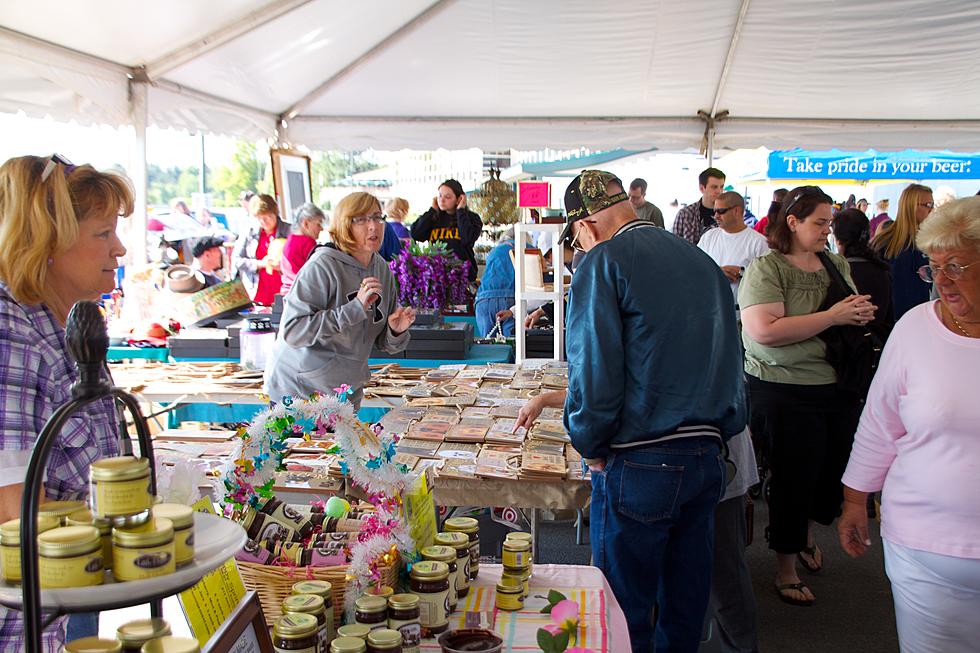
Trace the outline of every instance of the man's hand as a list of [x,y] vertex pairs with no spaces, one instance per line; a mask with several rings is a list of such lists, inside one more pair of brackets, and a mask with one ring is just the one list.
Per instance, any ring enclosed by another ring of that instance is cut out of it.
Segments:
[[525,320],[525,329],[535,328],[534,327],[538,320],[545,316],[545,312],[542,308],[538,308],[528,315]]
[[538,418],[544,407],[543,395],[538,395],[529,399],[528,403],[521,407],[514,428],[512,432],[516,432],[520,428],[530,429],[533,425],[534,421]]
[[503,322],[513,317],[513,312],[508,309],[503,309],[505,310],[498,311],[495,316],[496,320],[500,322]]
[[727,265],[725,266],[721,266],[722,271],[731,283],[737,283],[741,278],[742,274],[742,270],[741,266]]

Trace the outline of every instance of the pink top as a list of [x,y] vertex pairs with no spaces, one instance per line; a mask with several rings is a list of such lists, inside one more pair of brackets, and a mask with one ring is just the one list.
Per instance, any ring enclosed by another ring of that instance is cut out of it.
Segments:
[[281,263],[282,277],[282,285],[280,294],[284,295],[288,293],[300,269],[306,262],[310,254],[317,244],[316,240],[304,234],[294,233],[289,236],[284,246]]
[[914,549],[963,558],[980,559],[980,397],[977,387],[980,376],[980,340],[955,334],[944,326],[937,315],[938,300],[915,306],[900,319],[889,338],[862,415],[843,482],[855,490],[867,492],[882,490],[882,536],[890,541]]

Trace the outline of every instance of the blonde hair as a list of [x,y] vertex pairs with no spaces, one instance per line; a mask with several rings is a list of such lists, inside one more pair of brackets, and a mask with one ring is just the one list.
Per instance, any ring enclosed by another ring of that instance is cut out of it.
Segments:
[[70,167],[57,163],[46,179],[41,178],[50,159],[33,156],[24,156],[9,160],[0,167],[0,240],[4,245],[0,250],[0,276],[16,301],[27,304],[38,304],[46,300],[48,265],[50,257],[63,253],[75,244],[79,236],[78,223],[88,218],[132,214],[134,207],[133,191],[128,179],[122,173],[97,171],[90,165]]
[[400,197],[395,197],[387,202],[384,208],[385,213],[390,217],[400,222],[404,220],[409,210],[409,205],[408,201]]
[[918,184],[911,184],[903,190],[900,197],[898,211],[894,221],[881,226],[871,243],[872,248],[885,258],[896,258],[902,251],[912,248],[915,244],[916,236],[919,226],[916,217],[916,209],[922,195],[932,195],[932,189],[926,186]]
[[980,253],[980,196],[971,196],[964,198],[953,200],[936,209],[922,225],[916,237],[916,246],[927,255],[936,251],[973,247]]
[[256,216],[261,213],[271,214],[279,216],[279,210],[276,200],[271,196],[267,194],[254,195],[249,201],[248,211],[251,216]]
[[335,207],[329,229],[331,239],[339,249],[349,254],[353,253],[355,246],[355,240],[353,235],[352,222],[353,217],[368,215],[374,208],[381,209],[380,201],[374,196],[365,192],[354,192],[343,198]]

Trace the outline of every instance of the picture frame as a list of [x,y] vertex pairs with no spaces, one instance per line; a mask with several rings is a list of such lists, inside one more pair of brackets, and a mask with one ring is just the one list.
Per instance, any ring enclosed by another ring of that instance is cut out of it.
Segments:
[[257,593],[253,590],[246,593],[235,608],[230,616],[219,628],[202,649],[202,653],[274,653],[273,645]]
[[281,217],[288,222],[292,222],[296,209],[304,203],[312,201],[311,168],[311,160],[309,156],[301,152],[288,149],[271,149],[270,153],[272,166],[274,190],[279,205]]

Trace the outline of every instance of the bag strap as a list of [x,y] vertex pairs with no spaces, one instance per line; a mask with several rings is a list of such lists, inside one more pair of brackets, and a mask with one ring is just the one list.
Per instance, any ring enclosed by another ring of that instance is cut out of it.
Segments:
[[851,288],[847,284],[843,276],[837,267],[825,252],[819,252],[817,255],[830,277],[831,281],[837,285],[839,290],[843,291],[845,296],[849,296],[855,294]]

